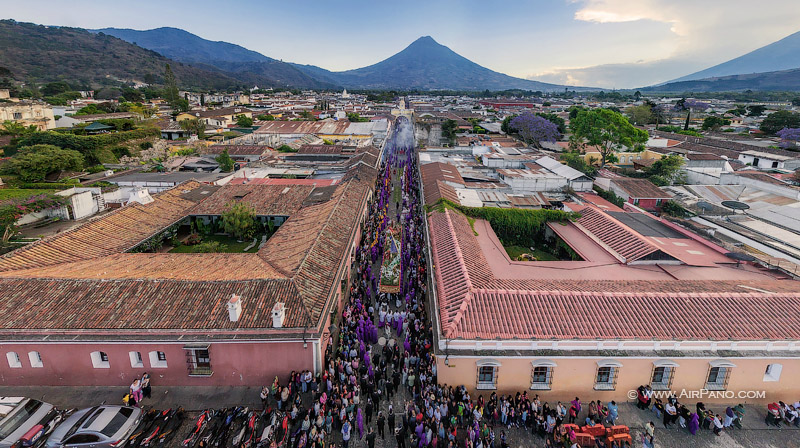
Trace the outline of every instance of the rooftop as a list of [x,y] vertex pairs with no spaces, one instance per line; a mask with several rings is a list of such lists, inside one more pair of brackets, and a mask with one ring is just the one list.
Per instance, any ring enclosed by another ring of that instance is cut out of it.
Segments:
[[[551,225],[567,243],[575,246],[585,261],[514,261],[509,258],[487,221],[475,220],[473,225],[460,213],[448,209],[428,214],[441,330],[444,337],[470,339],[610,339],[673,340],[731,340],[798,339],[800,330],[795,324],[800,318],[800,281],[775,279],[770,273],[749,265],[737,266],[710,243],[672,228],[665,230],[659,226],[645,225],[646,237],[609,216],[626,230],[627,237],[609,231],[604,237],[587,229],[581,222]],[[623,253],[643,257],[642,252],[661,250],[678,257],[682,250],[693,250],[699,247],[705,252],[684,262],[627,264],[617,256]],[[627,246],[610,247],[616,238]],[[604,214],[596,208],[587,214]],[[632,222],[642,217],[629,217]],[[633,236],[636,241],[625,241]]]
[[[145,205],[134,203],[78,227],[32,244],[0,257],[0,293],[4,298],[0,307],[5,313],[0,319],[0,333],[24,329],[30,333],[57,331],[89,332],[159,330],[163,333],[201,331],[231,332],[257,328],[264,334],[286,332],[299,327],[318,328],[333,293],[338,287],[339,270],[347,260],[347,253],[368,194],[376,176],[376,170],[362,164],[352,168],[336,185],[319,187],[312,185],[236,185],[214,187],[190,181],[153,196],[153,202]],[[221,213],[231,201],[251,201],[259,213],[290,216],[256,254],[207,254],[125,253],[130,249],[190,215]],[[226,303],[233,293],[243,297],[243,317],[237,322],[229,322]],[[282,329],[273,329],[270,311],[276,302],[285,302],[286,318]]]

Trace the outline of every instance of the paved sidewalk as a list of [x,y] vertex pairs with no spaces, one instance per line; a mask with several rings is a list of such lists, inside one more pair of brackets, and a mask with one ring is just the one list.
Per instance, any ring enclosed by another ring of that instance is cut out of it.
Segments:
[[[633,403],[619,403],[620,418],[617,423],[630,426],[635,447],[641,446],[641,435],[645,424],[652,420],[656,425],[656,447],[685,447],[698,448],[707,447],[740,448],[800,448],[800,429],[785,426],[780,429],[765,426],[763,420],[766,411],[763,405],[747,405],[742,430],[733,429],[723,432],[722,436],[714,436],[711,431],[702,430],[692,437],[687,430],[675,426],[666,430],[654,413],[638,409]],[[188,418],[179,434],[191,424],[191,419],[197,415],[197,411],[209,408],[222,408],[237,405],[260,408],[259,388],[245,387],[163,387],[153,386],[152,399],[144,399],[144,406],[162,409],[183,406],[188,412]],[[104,402],[111,404],[120,404],[127,387],[0,387],[0,396],[27,396],[47,401],[61,408],[84,408]],[[510,447],[544,447],[544,441],[529,432],[511,428],[506,430]],[[396,447],[395,439],[387,437],[386,441],[377,440],[376,447]],[[710,405],[709,408],[722,413],[726,405]],[[367,446],[362,442],[351,443],[351,447]],[[395,408],[401,403],[402,393],[395,401]],[[499,435],[502,428],[495,427],[499,445]],[[382,408],[387,407],[384,401]]]

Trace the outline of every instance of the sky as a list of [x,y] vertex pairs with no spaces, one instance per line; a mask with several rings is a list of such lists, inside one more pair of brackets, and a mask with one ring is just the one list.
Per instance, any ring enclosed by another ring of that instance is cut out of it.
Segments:
[[501,1],[449,0],[338,0],[230,0],[223,2],[204,0],[71,1],[0,0],[0,17],[48,25],[72,26],[92,29],[108,27],[146,29],[168,26],[181,28],[207,39],[231,42],[283,61],[315,65],[335,71],[357,68],[376,63],[403,49],[420,36],[428,35],[467,58],[490,69],[518,77],[562,84],[617,88],[633,88],[664,82],[718,64],[800,31],[800,8],[797,0],[571,0],[505,0]]

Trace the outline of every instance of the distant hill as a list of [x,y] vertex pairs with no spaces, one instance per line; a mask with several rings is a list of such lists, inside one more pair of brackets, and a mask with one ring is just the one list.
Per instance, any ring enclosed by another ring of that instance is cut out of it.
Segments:
[[789,70],[715,77],[698,80],[692,80],[675,82],[639,89],[644,92],[712,92],[758,90],[763,91],[800,91],[800,68]]
[[251,88],[254,84],[264,85],[256,81],[260,78],[266,78],[271,81],[270,85],[301,87],[306,88],[326,88],[335,86],[314,78],[290,64],[274,59],[232,43],[208,40],[181,29],[165,27],[143,31],[129,29],[107,28],[92,31],[108,34],[178,61],[208,68],[213,67],[233,74],[236,78],[249,83]]
[[563,90],[564,86],[517,78],[496,72],[476,64],[437,42],[428,35],[418,39],[400,52],[376,64],[357,69],[340,72],[332,72],[318,67],[305,65],[294,66],[319,79],[353,88],[380,89],[411,89],[496,90],[517,89],[549,91]]
[[670,81],[670,83],[700,79],[721,77],[731,75],[740,75],[781,71],[800,67],[800,32],[797,32],[778,41],[755,50],[744,55],[701,71]]
[[144,48],[155,51],[166,57],[187,63],[206,63],[210,61],[257,62],[270,61],[274,60],[259,53],[231,43],[207,40],[181,29],[169,27],[163,27],[144,31],[131,29],[105,28],[92,31],[111,35]]
[[163,78],[165,64],[170,63],[181,88],[193,88],[221,89],[243,84],[239,80],[224,73],[190,66],[167,58],[159,54],[108,35],[91,33],[83,29],[60,27],[49,27],[28,23],[21,23],[10,20],[0,20],[0,66],[8,69],[16,79],[44,82],[63,80],[80,85],[94,86],[115,85],[120,82],[153,80],[159,84]]

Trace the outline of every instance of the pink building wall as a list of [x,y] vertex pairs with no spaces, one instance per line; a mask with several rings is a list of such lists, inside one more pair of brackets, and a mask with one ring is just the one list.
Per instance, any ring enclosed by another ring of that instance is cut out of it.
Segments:
[[[305,349],[302,341],[278,342],[213,342],[208,347],[213,375],[205,377],[190,377],[187,365],[187,357],[184,343],[132,343],[128,344],[92,343],[66,343],[0,344],[0,385],[12,386],[21,385],[79,385],[120,386],[129,385],[135,377],[146,371],[150,373],[154,385],[237,386],[261,386],[271,384],[276,374],[284,383],[292,370],[313,369],[313,339],[308,339]],[[91,353],[95,351],[104,351],[108,356],[110,368],[93,368]],[[149,351],[161,351],[166,354],[167,368],[151,368]],[[141,351],[144,366],[140,368],[131,367],[129,351]],[[32,367],[28,355],[29,351],[38,351],[41,355],[43,367],[39,368]],[[18,353],[22,368],[11,368],[5,355],[12,351]]]

